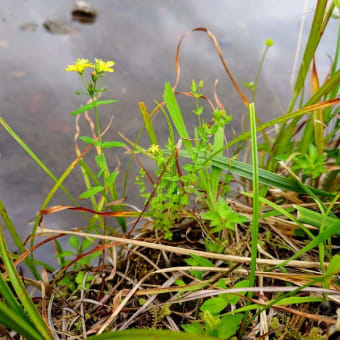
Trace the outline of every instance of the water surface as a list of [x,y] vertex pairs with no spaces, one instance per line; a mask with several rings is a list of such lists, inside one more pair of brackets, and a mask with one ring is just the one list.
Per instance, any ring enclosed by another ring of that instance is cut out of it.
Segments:
[[[75,158],[73,138],[75,132],[74,119],[69,113],[84,103],[86,99],[73,94],[83,86],[76,73],[65,73],[64,68],[80,57],[92,59],[96,57],[116,62],[114,73],[106,76],[103,81],[108,90],[105,98],[117,98],[119,102],[101,112],[102,125],[106,125],[110,116],[115,115],[109,139],[118,139],[117,130],[134,140],[142,124],[138,107],[138,101],[144,101],[150,110],[153,106],[153,99],[161,100],[164,82],[175,82],[175,58],[176,46],[181,34],[195,27],[207,27],[216,35],[229,66],[238,81],[254,80],[258,64],[264,49],[264,41],[271,37],[276,43],[269,51],[261,77],[256,106],[257,113],[263,122],[284,112],[290,96],[289,83],[294,57],[301,17],[305,15],[306,25],[302,41],[306,41],[313,13],[314,2],[309,4],[303,15],[304,2],[292,0],[275,1],[275,7],[270,0],[215,1],[191,0],[183,1],[91,0],[98,13],[97,21],[90,26],[71,21],[72,1],[20,0],[2,0],[0,11],[0,114],[51,170],[58,178]],[[30,223],[54,183],[1,127],[0,138],[0,188],[1,196],[14,223],[22,236],[26,236],[31,229]],[[215,78],[220,80],[218,91],[220,100],[234,117],[232,125],[236,132],[240,132],[242,118],[246,110],[227,77],[212,43],[204,33],[196,33],[184,41],[180,59],[182,75],[178,90],[189,90],[192,79],[205,81],[207,94],[211,96]],[[326,75],[329,67],[328,54],[333,55],[336,41],[336,20],[332,20],[318,54],[319,74],[322,80]],[[59,213],[46,219],[47,226],[53,228],[68,228],[84,225],[86,221],[77,213]],[[51,34],[42,26],[46,19],[63,19],[73,32],[63,35]],[[77,168],[64,184],[76,197],[85,189],[80,172]],[[179,98],[183,112],[189,125],[194,123],[192,100],[185,98]],[[128,156],[120,152],[111,152],[109,156],[111,169],[116,166],[118,157],[124,169]],[[60,191],[50,204],[70,204],[69,199]],[[161,136],[166,140],[166,124],[160,117],[158,127]],[[129,202],[138,203],[134,188],[130,185]],[[87,134],[85,120],[81,120],[83,134]],[[35,24],[23,30],[21,24]],[[147,146],[147,137],[141,141]],[[138,169],[134,163],[134,173]]]

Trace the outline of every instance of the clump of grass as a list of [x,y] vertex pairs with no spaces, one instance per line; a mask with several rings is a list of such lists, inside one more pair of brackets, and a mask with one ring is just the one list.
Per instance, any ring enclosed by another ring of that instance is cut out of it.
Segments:
[[[144,125],[135,142],[121,135],[124,141],[104,140],[107,129],[102,130],[99,115],[99,106],[115,103],[114,99],[99,100],[106,90],[99,85],[106,72],[113,72],[113,61],[79,59],[65,70],[78,72],[85,88],[84,94],[89,97],[88,103],[70,114],[76,117],[76,158],[58,180],[16,133],[0,117],[0,122],[13,137],[55,182],[37,215],[29,243],[23,243],[0,200],[0,215],[18,248],[19,256],[9,253],[0,225],[0,252],[2,260],[0,282],[0,323],[5,326],[3,334],[15,339],[21,335],[28,339],[117,339],[134,337],[144,339],[226,339],[245,336],[312,339],[332,335],[338,326],[337,318],[340,260],[337,250],[340,226],[339,211],[339,101],[338,94],[340,73],[337,67],[340,36],[330,74],[324,83],[320,84],[314,60],[316,50],[335,5],[326,6],[326,0],[317,3],[310,34],[287,113],[262,125],[256,117],[254,104],[249,102],[227,65],[215,36],[205,28],[194,29],[181,38],[177,49],[176,64],[177,79],[174,88],[166,82],[162,100],[150,114],[144,103],[139,103]],[[190,92],[176,92],[180,74],[179,53],[184,37],[195,32],[205,32],[214,44],[224,67],[243,103],[249,108],[250,130],[227,142],[225,127],[233,119],[214,93],[215,102],[204,95],[204,83],[193,81]],[[145,202],[141,210],[125,202],[126,187],[119,196],[115,183],[120,176],[119,168],[109,169],[105,154],[105,148],[125,148],[141,168],[135,184]],[[42,224],[43,216],[64,210],[79,211],[87,217],[89,225],[81,230],[51,230]],[[79,204],[62,184],[77,164],[81,167],[86,189],[78,198],[90,200],[91,209]],[[52,268],[34,259],[33,251],[48,242],[54,242],[59,268]],[[176,95],[187,95],[193,99],[193,112],[198,123],[191,131],[185,124]],[[167,145],[161,146],[153,122],[156,114],[162,112],[169,130]],[[90,124],[92,135],[79,138],[86,146],[82,152],[78,144],[80,114],[84,115]],[[59,187],[72,200],[73,206],[48,206]],[[251,91],[254,102],[265,55],[273,42],[269,39],[254,82],[245,84]],[[23,260],[38,281],[19,276],[16,268]],[[250,142],[252,155],[250,164],[238,160],[239,152]],[[312,63],[312,96],[306,100],[304,92],[309,67]],[[85,154],[94,151],[97,169],[93,171],[83,158]],[[40,289],[41,296],[32,300],[22,282]],[[144,167],[140,154],[154,160],[155,172]],[[265,145],[261,150],[261,168],[258,161],[259,146],[257,142],[259,132],[265,139]],[[148,135],[151,145],[143,146],[138,143],[144,129]],[[66,235],[72,250],[63,249],[57,239]],[[273,137],[267,129],[277,124],[281,126],[279,134]],[[211,112],[204,112],[203,99],[209,102]],[[235,145],[239,146],[233,156],[225,157],[225,149],[231,154]],[[33,242],[38,236],[46,238],[37,244]],[[186,332],[173,333],[164,329]],[[39,273],[37,265],[44,267]]]

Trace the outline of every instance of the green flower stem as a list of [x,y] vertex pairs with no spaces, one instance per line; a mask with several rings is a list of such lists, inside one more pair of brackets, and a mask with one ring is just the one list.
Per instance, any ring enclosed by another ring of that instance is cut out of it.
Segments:
[[265,57],[270,46],[266,45],[266,47],[260,62],[257,72],[254,84],[254,87],[252,93],[252,102],[255,102],[256,92],[257,87],[260,74],[264,63]]

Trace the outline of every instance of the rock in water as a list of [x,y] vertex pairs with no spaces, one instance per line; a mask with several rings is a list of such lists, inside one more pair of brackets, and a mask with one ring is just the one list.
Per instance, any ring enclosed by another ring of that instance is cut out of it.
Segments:
[[73,19],[78,21],[82,23],[93,23],[95,20],[97,15],[97,11],[95,9],[92,5],[85,1],[77,1],[73,9],[72,14]]
[[66,25],[64,21],[60,19],[55,19],[57,20],[46,20],[43,25],[49,32],[56,34],[67,34],[72,32],[72,29]]

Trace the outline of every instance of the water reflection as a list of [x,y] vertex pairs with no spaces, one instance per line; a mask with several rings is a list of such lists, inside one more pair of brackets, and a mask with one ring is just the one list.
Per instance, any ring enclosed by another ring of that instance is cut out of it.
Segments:
[[[92,0],[91,3],[98,12],[97,18],[93,25],[85,25],[73,20],[71,14],[74,3],[66,0],[53,1],[37,0],[2,0],[0,11],[0,50],[1,54],[0,73],[0,93],[1,115],[52,171],[58,178],[75,157],[73,145],[74,119],[68,114],[86,100],[73,94],[82,87],[80,79],[74,74],[64,72],[65,67],[79,57],[94,58],[99,57],[105,60],[116,60],[115,73],[106,77],[104,83],[109,90],[105,97],[119,99],[119,103],[103,110],[101,117],[104,126],[114,114],[114,122],[110,132],[111,140],[118,130],[133,140],[142,126],[137,101],[145,101],[150,110],[153,106],[153,99],[161,100],[164,81],[175,81],[174,62],[176,45],[181,34],[195,27],[207,27],[217,36],[229,66],[237,79],[241,81],[253,81],[266,38],[273,38],[275,45],[268,54],[261,80],[257,100],[257,112],[263,122],[283,112],[289,97],[289,81],[303,6],[303,2],[294,0],[275,2],[275,7],[270,0],[216,1],[212,2],[192,0],[182,1]],[[41,170],[6,132],[1,128],[0,140],[1,150],[0,182],[1,196],[15,224],[23,236],[31,230],[27,222],[34,217],[43,200],[53,185],[53,181]],[[240,131],[241,118],[246,111],[227,78],[216,52],[207,36],[198,32],[184,42],[180,57],[182,69],[179,90],[188,90],[192,79],[205,80],[207,96],[212,96],[213,85],[216,78],[220,79],[218,92],[221,101],[234,116],[233,125],[236,131]],[[78,213],[61,213],[48,218],[48,226],[54,228],[64,228],[86,224]],[[335,47],[336,34],[327,37],[327,33],[318,56],[321,79],[327,74],[328,66],[327,53],[332,54]],[[48,20],[63,20],[70,29],[69,34],[57,35],[48,33],[42,24]],[[64,184],[77,197],[85,189],[79,172],[77,168]],[[192,102],[189,98],[178,98],[189,125],[193,123]],[[70,204],[61,191],[50,204]],[[159,116],[159,127],[160,135],[166,136],[166,124]],[[306,15],[306,28],[311,24],[312,8],[308,8]],[[110,159],[112,168],[116,166],[118,154],[112,153]],[[128,156],[118,153],[123,169]],[[89,133],[83,118],[81,124],[84,136]],[[129,199],[134,203],[137,199],[130,191]],[[335,22],[327,29],[336,32]],[[304,40],[309,32],[305,29]],[[147,144],[147,138],[141,142]]]

